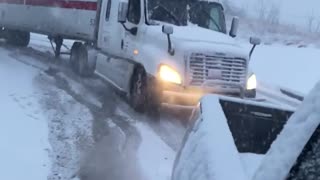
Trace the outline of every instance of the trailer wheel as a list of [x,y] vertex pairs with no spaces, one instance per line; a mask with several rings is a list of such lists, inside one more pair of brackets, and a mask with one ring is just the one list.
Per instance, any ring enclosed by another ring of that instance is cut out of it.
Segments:
[[89,66],[88,59],[88,52],[87,47],[83,44],[79,42],[75,42],[72,47],[71,51],[70,62],[72,69],[81,76],[86,77],[92,76],[94,73],[94,68]]
[[148,97],[147,90],[147,79],[146,74],[143,68],[141,67],[137,67],[139,68],[136,68],[133,74],[131,82],[131,87],[129,97],[130,104],[137,112],[141,112],[142,113],[146,111],[146,106]]
[[23,47],[27,47],[30,41],[30,32],[27,32],[15,30],[7,30],[6,34],[6,38],[5,38],[8,44],[15,46]]
[[82,44],[83,43],[77,42],[75,42],[72,47],[71,49],[70,62],[71,67],[74,72],[78,73],[78,64],[79,54],[80,48]]

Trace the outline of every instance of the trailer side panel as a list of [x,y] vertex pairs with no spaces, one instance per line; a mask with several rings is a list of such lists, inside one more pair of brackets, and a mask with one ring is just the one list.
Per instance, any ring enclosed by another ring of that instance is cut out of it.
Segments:
[[40,33],[54,36],[59,35],[68,39],[78,39],[88,41],[95,41],[95,33],[98,4],[96,0],[78,1],[56,0],[0,0],[0,26],[11,29]]

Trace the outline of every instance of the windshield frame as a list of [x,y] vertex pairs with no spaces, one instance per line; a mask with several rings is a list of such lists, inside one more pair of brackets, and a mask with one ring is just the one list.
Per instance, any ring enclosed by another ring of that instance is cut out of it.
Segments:
[[[144,0],[145,8],[144,6],[145,21],[147,25],[159,25],[164,23],[165,24],[171,24],[177,26],[187,26],[190,24],[188,23],[196,24],[191,22],[190,21],[188,17],[183,17],[187,19],[186,23],[183,23],[183,21],[178,24],[179,23],[171,23],[164,21],[157,20],[151,19],[149,12],[150,11],[149,6],[149,1],[152,1],[150,0]],[[218,32],[226,34],[227,32],[226,24],[226,20],[224,10],[224,8],[222,4],[218,2],[213,2],[201,0],[197,0],[197,4],[194,5],[194,7],[199,6],[201,2],[202,3],[207,3],[211,4],[215,6],[219,6],[221,8],[221,12],[219,12],[220,18],[220,19],[218,23],[220,29],[221,28],[222,29],[216,30],[208,28],[202,27],[203,28],[217,32]],[[187,10],[188,12],[186,15],[189,16],[189,10],[193,7]],[[209,15],[211,14],[207,14],[211,17],[208,17],[208,18],[212,17]],[[197,25],[200,27],[202,26]]]
[[[206,3],[211,4],[209,5],[213,7],[211,8],[212,10],[214,6],[216,8],[221,8],[219,12],[219,22],[214,21],[213,17],[209,14],[210,12],[205,11],[201,11],[206,14],[207,14],[208,18],[209,19],[215,23],[216,23],[217,30],[212,29],[208,27],[209,28],[201,27],[203,28],[214,31],[219,32],[226,34],[227,32],[226,24],[226,20],[224,10],[224,8],[222,4],[217,2],[212,2],[200,0],[197,1]],[[197,4],[193,6],[195,7],[200,5],[202,4]],[[192,23],[189,18],[189,22],[187,23]],[[190,7],[189,12],[192,8],[194,7]],[[190,17],[190,12],[188,14]],[[200,27],[202,26],[197,25]]]

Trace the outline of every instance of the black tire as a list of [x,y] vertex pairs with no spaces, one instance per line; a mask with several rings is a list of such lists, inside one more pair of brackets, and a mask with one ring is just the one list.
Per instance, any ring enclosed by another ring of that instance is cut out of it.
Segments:
[[72,47],[71,51],[70,62],[71,66],[74,71],[75,72],[81,76],[86,77],[92,76],[94,73],[94,67],[90,67],[88,63],[88,52],[87,47],[83,44],[79,42],[75,42]]
[[78,64],[79,54],[80,48],[82,45],[83,44],[79,42],[75,42],[72,47],[71,50],[70,60],[70,64],[72,69],[75,73],[78,73]]
[[147,79],[146,74],[143,68],[139,67],[138,66],[135,70],[131,80],[131,85],[129,97],[129,101],[134,110],[138,112],[143,113],[146,111],[148,98],[147,85]]
[[155,117],[159,116],[162,99],[162,88],[155,78],[151,78],[153,79],[148,79],[148,111],[150,114],[151,115]]
[[6,33],[6,38],[5,38],[8,44],[15,46],[22,47],[27,47],[30,41],[30,32],[27,32],[15,30],[7,30]]

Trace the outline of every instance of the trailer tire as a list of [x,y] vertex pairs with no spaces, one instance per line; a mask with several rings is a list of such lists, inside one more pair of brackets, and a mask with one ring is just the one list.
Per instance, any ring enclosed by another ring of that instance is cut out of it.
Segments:
[[82,44],[83,43],[77,42],[75,42],[72,47],[71,50],[70,61],[70,65],[73,71],[77,73],[78,73],[78,64],[79,54],[80,48]]
[[147,78],[145,70],[141,67],[136,67],[138,68],[135,68],[131,81],[130,91],[129,96],[129,101],[134,110],[138,112],[143,113],[146,111],[148,96],[147,89]]
[[6,34],[6,38],[5,38],[8,44],[15,46],[22,47],[27,47],[30,41],[30,32],[21,31],[15,30],[7,30]]
[[88,61],[88,51],[87,47],[83,44],[79,42],[75,42],[73,45],[71,50],[70,63],[73,70],[75,72],[81,76],[84,77],[88,77],[93,75],[94,73],[94,67],[90,67]]

